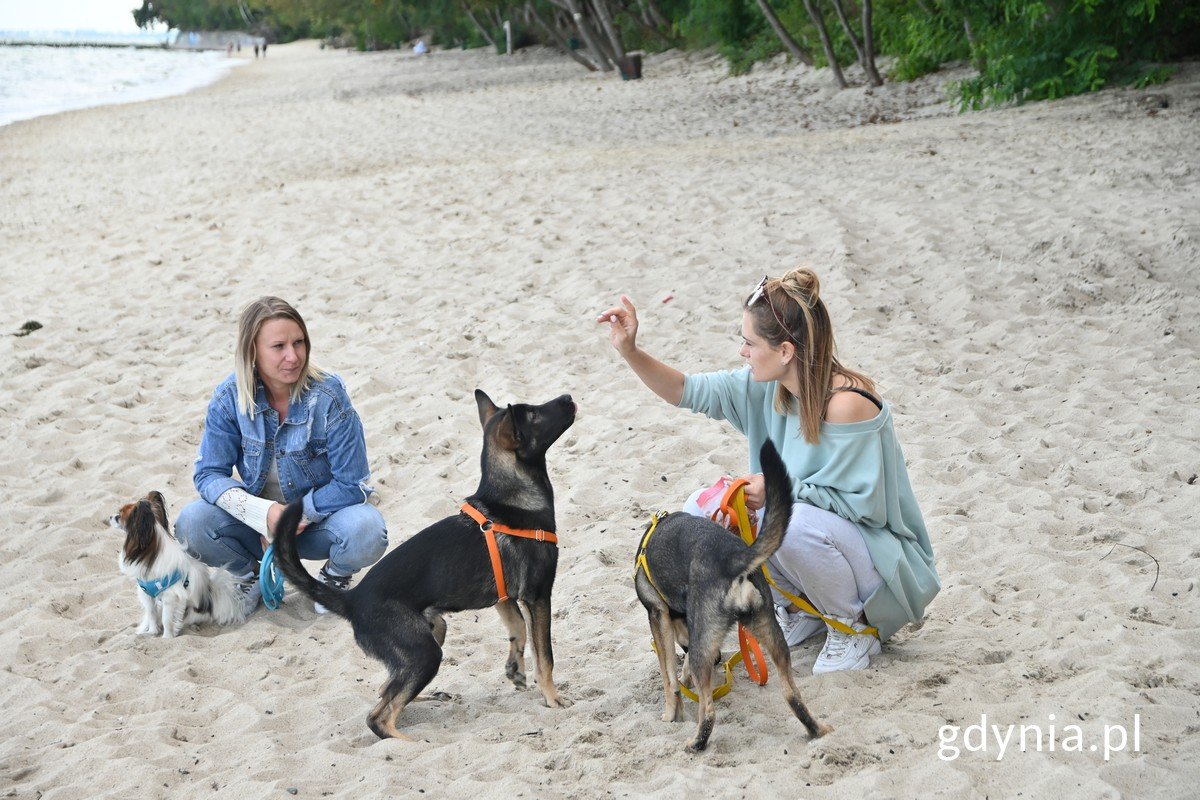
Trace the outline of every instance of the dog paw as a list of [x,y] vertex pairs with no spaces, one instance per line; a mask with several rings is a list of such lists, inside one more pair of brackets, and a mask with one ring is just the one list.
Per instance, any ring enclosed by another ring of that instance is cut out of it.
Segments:
[[707,740],[698,740],[694,739],[689,741],[685,747],[685,751],[689,753],[698,753],[704,751],[707,745]]
[[834,728],[828,724],[818,723],[816,734],[811,738],[819,738],[833,732]]
[[545,701],[546,706],[550,708],[562,709],[569,708],[573,703],[565,698],[560,696],[552,698],[546,698]]
[[527,687],[527,682],[523,667],[524,665],[514,658],[507,661],[505,665],[505,673],[507,678],[517,686],[517,688],[523,689]]
[[434,701],[445,702],[451,701],[454,698],[448,693],[440,691],[435,691],[428,696],[429,699]]

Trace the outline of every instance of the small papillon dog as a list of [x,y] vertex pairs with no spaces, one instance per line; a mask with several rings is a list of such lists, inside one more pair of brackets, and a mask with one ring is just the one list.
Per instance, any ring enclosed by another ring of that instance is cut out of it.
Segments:
[[211,569],[187,553],[183,547],[169,532],[165,498],[155,490],[145,498],[124,506],[108,523],[126,533],[119,560],[120,572],[136,580],[138,597],[144,612],[137,633],[173,637],[179,634],[184,626],[210,620],[221,626],[243,622],[246,617],[243,598],[232,575],[224,569]]

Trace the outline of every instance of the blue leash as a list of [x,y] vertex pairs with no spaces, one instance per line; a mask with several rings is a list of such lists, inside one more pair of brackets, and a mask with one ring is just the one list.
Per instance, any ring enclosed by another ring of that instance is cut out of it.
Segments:
[[269,610],[276,610],[281,603],[284,595],[284,578],[281,572],[275,567],[274,548],[273,544],[267,547],[261,560],[259,577],[263,603]]

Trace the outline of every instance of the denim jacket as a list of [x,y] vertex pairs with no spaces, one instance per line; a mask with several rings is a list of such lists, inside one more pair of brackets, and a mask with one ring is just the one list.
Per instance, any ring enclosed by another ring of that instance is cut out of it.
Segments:
[[367,484],[369,473],[363,428],[340,378],[329,373],[324,380],[314,382],[302,396],[290,403],[285,422],[280,426],[278,414],[268,403],[262,382],[256,382],[254,419],[238,410],[235,376],[231,375],[216,388],[207,410],[205,428],[195,463],[194,483],[203,500],[213,504],[230,488],[240,488],[257,497],[263,491],[272,458],[277,459],[280,485],[288,503],[303,497],[304,516],[314,523],[343,508],[365,502],[372,490]]

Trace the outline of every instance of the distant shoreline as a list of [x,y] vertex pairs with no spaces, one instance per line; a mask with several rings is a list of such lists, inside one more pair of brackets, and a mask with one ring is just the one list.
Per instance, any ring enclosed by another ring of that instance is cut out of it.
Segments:
[[186,93],[217,81],[232,68],[248,62],[246,58],[227,58],[223,51],[183,48],[145,43],[69,43],[61,41],[51,44],[22,42],[20,48],[0,46],[0,81],[6,88],[0,99],[0,128],[26,120],[88,108],[159,99]]
[[133,48],[144,49],[174,49],[169,41],[156,42],[112,41],[49,41],[0,39],[0,46],[27,46],[58,47],[62,48],[73,47]]

